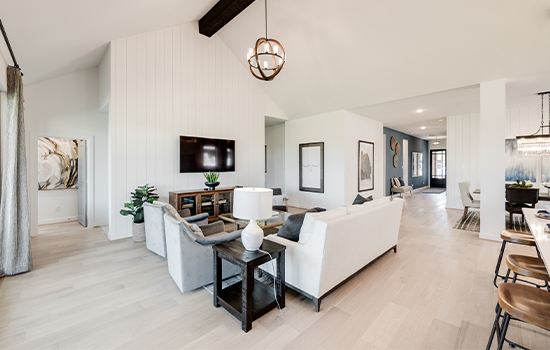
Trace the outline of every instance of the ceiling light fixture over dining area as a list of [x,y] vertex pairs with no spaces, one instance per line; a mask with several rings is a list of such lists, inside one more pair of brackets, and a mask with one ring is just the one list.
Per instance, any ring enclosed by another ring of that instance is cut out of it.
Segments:
[[[524,155],[532,156],[541,155],[550,155],[550,91],[537,93],[541,96],[541,125],[535,134],[516,136],[517,141],[518,151],[523,152]],[[544,97],[548,96],[549,120],[548,125],[544,125]],[[543,131],[548,127],[548,132]]]

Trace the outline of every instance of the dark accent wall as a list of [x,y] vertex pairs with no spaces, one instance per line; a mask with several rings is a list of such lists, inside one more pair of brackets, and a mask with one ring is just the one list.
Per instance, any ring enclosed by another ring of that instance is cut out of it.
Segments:
[[[429,145],[428,141],[388,128],[384,127],[383,132],[386,136],[386,144],[384,145],[386,154],[386,195],[390,196],[390,191],[391,185],[389,180],[393,177],[403,177],[403,151],[399,157],[399,164],[397,168],[393,168],[393,157],[395,153],[390,147],[390,140],[392,135],[403,148],[403,140],[407,138],[408,142],[408,184],[412,184],[414,188],[418,188],[428,186],[429,164]],[[423,176],[412,178],[412,152],[419,152],[423,153]]]

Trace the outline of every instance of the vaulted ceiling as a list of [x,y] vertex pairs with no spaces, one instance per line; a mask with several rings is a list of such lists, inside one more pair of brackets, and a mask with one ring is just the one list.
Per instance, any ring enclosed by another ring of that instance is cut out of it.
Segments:
[[[284,69],[273,82],[259,82],[271,98],[292,119],[342,109],[357,109],[386,102],[476,85],[483,81],[504,77],[520,77],[550,70],[550,1],[546,0],[437,0],[387,0],[269,0],[268,5],[269,36],[278,39],[284,46],[288,56]],[[104,53],[108,42],[113,39],[183,23],[197,21],[215,4],[217,0],[102,0],[88,1],[80,0],[20,1],[0,0],[3,21],[28,84],[97,65]],[[245,66],[247,49],[253,46],[257,38],[265,34],[264,1],[256,1],[217,34]],[[0,44],[0,50],[7,59],[7,51]]]

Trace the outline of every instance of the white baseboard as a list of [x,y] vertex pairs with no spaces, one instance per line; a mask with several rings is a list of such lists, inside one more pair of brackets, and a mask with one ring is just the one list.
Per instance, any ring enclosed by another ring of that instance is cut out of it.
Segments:
[[494,234],[490,234],[481,232],[479,234],[479,238],[482,239],[489,240],[493,241],[502,242],[502,240],[498,234],[495,236]]
[[100,227],[101,229],[107,237],[108,239],[109,235],[108,237],[109,231],[109,225],[101,225]]
[[61,223],[70,221],[74,221],[78,220],[78,216],[71,216],[67,217],[63,217],[48,219],[39,220],[37,225],[53,224],[57,223]]

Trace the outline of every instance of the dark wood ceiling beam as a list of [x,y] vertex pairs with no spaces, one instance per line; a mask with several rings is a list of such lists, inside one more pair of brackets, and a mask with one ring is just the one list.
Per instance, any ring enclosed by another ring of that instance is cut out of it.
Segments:
[[199,21],[199,32],[207,37],[211,37],[251,4],[255,1],[253,0],[219,0]]

